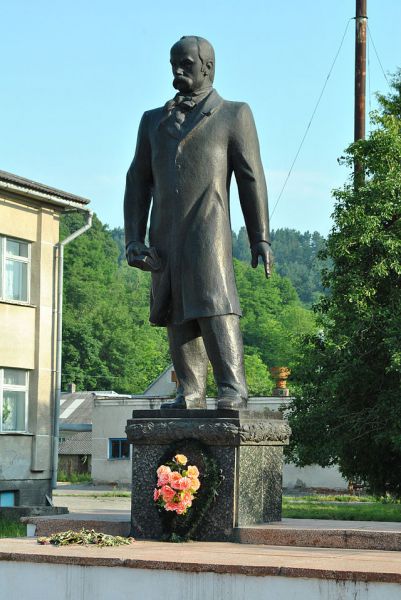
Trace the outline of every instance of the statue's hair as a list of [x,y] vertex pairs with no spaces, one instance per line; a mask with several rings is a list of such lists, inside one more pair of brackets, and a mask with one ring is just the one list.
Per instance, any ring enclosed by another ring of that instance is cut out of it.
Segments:
[[177,44],[183,40],[187,40],[192,42],[197,45],[198,50],[198,54],[203,66],[208,62],[212,62],[212,66],[209,72],[209,77],[211,82],[213,83],[215,72],[215,53],[212,45],[204,38],[197,36],[182,36]]

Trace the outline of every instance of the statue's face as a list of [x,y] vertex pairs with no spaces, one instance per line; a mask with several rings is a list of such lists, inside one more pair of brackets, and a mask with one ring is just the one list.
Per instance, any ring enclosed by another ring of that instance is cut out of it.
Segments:
[[173,86],[182,93],[189,93],[197,91],[211,84],[209,78],[205,73],[202,63],[199,57],[197,45],[192,42],[183,40],[177,43],[172,47],[170,55],[170,61],[174,78],[173,82]]

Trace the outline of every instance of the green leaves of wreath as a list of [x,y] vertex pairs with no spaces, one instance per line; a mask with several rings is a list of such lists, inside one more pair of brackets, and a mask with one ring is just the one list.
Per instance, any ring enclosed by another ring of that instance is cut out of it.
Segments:
[[216,497],[223,478],[223,474],[207,446],[196,440],[188,439],[172,443],[161,458],[158,466],[168,463],[177,454],[185,454],[188,458],[188,464],[196,465],[200,472],[200,479],[201,485],[192,506],[182,516],[172,512],[168,512],[159,507],[158,511],[162,524],[164,541],[181,542],[196,539],[196,535],[200,525],[208,511],[212,508],[213,503]]

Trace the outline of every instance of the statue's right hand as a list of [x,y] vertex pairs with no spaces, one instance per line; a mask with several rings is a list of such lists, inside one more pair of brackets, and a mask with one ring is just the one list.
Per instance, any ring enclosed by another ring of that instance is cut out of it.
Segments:
[[144,243],[137,241],[132,241],[127,244],[126,251],[126,255],[127,261],[130,266],[136,266],[135,261],[135,257],[142,255],[146,255],[150,256],[150,251],[148,247]]

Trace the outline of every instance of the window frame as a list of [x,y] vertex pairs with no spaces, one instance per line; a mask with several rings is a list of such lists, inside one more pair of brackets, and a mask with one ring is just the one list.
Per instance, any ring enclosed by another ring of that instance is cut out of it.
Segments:
[[[29,393],[29,371],[25,369],[16,369],[13,367],[0,367],[0,434],[28,433],[28,415]],[[24,415],[24,429],[20,430],[19,429],[13,430],[3,430],[3,409],[4,391],[10,391],[25,392]],[[25,373],[25,386],[19,385],[4,384],[4,369],[12,369]]]
[[[131,446],[129,443],[127,438],[108,438],[108,460],[131,460]],[[120,456],[116,457],[112,457],[112,442],[119,442],[120,446],[119,447],[119,452]],[[127,442],[129,451],[128,456],[121,456],[121,448],[122,442]]]
[[[30,304],[31,290],[31,250],[32,242],[19,238],[12,237],[0,234],[0,301],[24,304]],[[5,295],[6,289],[6,263],[7,259],[15,262],[24,263],[27,265],[27,275],[26,273],[27,280],[26,284],[27,292],[27,300],[20,300],[8,297]],[[12,255],[7,253],[7,241],[13,241],[19,243],[23,243],[27,245],[27,252],[28,256],[26,257]]]

